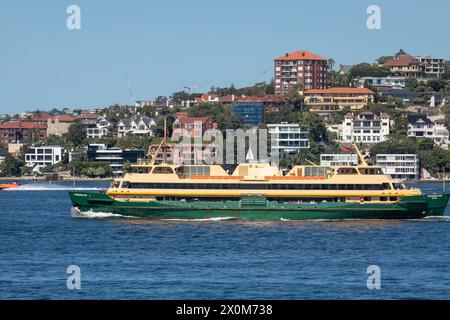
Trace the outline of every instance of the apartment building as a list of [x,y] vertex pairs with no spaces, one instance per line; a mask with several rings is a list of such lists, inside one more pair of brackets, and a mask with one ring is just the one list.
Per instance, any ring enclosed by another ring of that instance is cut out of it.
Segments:
[[60,136],[68,132],[70,126],[75,120],[75,118],[69,115],[59,115],[61,116],[56,116],[48,118],[47,121],[47,135],[55,135]]
[[217,124],[213,120],[211,117],[196,117],[182,116],[177,118],[173,124],[173,137],[192,137],[190,138],[198,137],[202,137],[204,133],[208,130],[217,128]]
[[349,143],[354,142],[356,143],[373,144],[385,141],[390,132],[390,116],[384,113],[378,116],[372,112],[363,112],[355,116],[352,112],[345,115],[343,124],[342,141]]
[[301,127],[299,124],[292,124],[285,122],[278,124],[267,124],[268,132],[271,137],[271,149],[272,155],[275,151],[281,158],[285,158],[297,154],[299,150],[303,149],[307,149],[310,147],[309,140],[309,130]]
[[287,53],[283,56],[275,59],[274,66],[275,94],[278,95],[283,95],[288,93],[293,90],[303,91],[309,89],[322,89],[326,87],[326,77],[328,69],[327,59],[305,50],[301,50],[290,53]]
[[419,179],[420,175],[420,171],[419,158],[417,154],[377,154],[376,157],[376,164],[382,167],[385,174],[389,174],[392,178],[396,179],[407,180],[415,180]]
[[358,155],[356,154],[348,154],[344,153],[342,154],[321,154],[320,157],[320,165],[323,166],[354,166],[358,165],[359,161]]
[[358,110],[367,107],[369,103],[374,103],[374,93],[371,89],[363,88],[337,87],[327,89],[316,89],[306,90],[304,93],[305,98],[304,102],[311,112],[319,112],[319,113],[339,111],[345,108],[356,109]]
[[11,143],[32,143],[40,141],[47,137],[47,125],[38,122],[26,121],[13,121],[11,122],[5,122],[0,124],[0,144],[5,145],[5,146]]
[[64,148],[60,146],[42,146],[40,147],[31,147],[32,153],[25,153],[25,158],[26,166],[33,168],[33,171],[39,172],[44,168],[48,166],[53,165],[63,160]]
[[415,58],[420,61],[421,65],[422,63],[423,69],[424,77],[430,79],[437,78],[441,78],[445,71],[444,64],[445,60],[441,58],[437,58],[430,56],[416,56]]

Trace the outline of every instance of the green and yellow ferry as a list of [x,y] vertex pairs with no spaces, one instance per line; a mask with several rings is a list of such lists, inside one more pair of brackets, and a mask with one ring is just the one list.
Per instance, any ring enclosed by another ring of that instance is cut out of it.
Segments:
[[280,220],[331,219],[413,219],[443,215],[449,199],[450,194],[434,194],[426,195],[419,189],[406,188],[403,183],[383,174],[381,167],[368,165],[363,159],[361,166],[295,166],[286,175],[282,175],[277,167],[266,163],[247,163],[238,165],[232,174],[228,174],[220,165],[181,165],[144,161],[132,166],[132,172],[114,180],[112,185],[105,193],[69,192],[75,210],[112,213],[127,216],[167,219],[197,219],[222,218]]

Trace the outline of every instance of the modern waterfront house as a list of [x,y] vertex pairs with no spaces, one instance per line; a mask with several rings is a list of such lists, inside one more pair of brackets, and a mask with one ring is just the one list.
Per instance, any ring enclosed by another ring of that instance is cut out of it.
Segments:
[[109,163],[114,175],[119,175],[123,173],[123,166],[124,162],[135,163],[146,155],[144,150],[123,150],[119,148],[109,148],[104,144],[89,144],[87,148],[87,155],[88,161],[103,162]]
[[33,168],[33,171],[37,171],[39,172],[44,168],[48,166],[53,165],[61,161],[63,157],[64,152],[64,148],[60,146],[43,146],[39,147],[30,147],[33,152],[25,154],[25,158],[26,166]]
[[271,136],[271,141],[275,144],[270,146],[272,153],[277,151],[280,157],[285,158],[297,154],[299,150],[306,149],[310,147],[309,142],[309,130],[301,127],[299,124],[290,124],[286,122],[283,122],[279,124],[267,124],[268,132]]
[[378,154],[376,157],[376,164],[381,167],[384,173],[390,175],[393,179],[414,180],[419,179],[420,175],[420,170],[419,159],[417,154]]

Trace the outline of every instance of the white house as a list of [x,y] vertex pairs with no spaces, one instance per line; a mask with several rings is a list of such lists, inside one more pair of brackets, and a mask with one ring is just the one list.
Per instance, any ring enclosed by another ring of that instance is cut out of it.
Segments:
[[127,134],[131,134],[139,136],[153,136],[154,134],[151,128],[156,126],[156,121],[152,118],[144,116],[138,116],[130,119],[123,119],[119,121],[118,126],[117,133],[119,137],[127,136]]
[[344,118],[342,133],[342,141],[347,143],[351,142],[369,144],[373,144],[385,141],[390,132],[390,115],[383,113],[379,116],[371,112],[363,112],[355,116],[351,113],[346,114]]
[[43,146],[39,147],[32,147],[33,153],[25,153],[25,158],[26,166],[33,168],[33,171],[40,171],[44,168],[50,165],[53,165],[61,161],[64,153],[64,148],[59,146]]
[[378,154],[376,157],[376,161],[377,165],[381,166],[384,173],[390,175],[394,179],[411,180],[415,180],[419,179],[420,174],[420,170],[419,161],[418,155],[414,154]]
[[105,136],[109,133],[109,128],[111,124],[106,118],[102,117],[101,117],[97,119],[95,124],[90,125],[88,124],[86,129],[87,131],[87,137],[90,138],[101,138]]
[[434,122],[429,118],[425,115],[417,114],[419,115],[408,115],[408,129],[407,133],[408,137],[419,138],[429,138],[433,140],[436,145],[447,145],[449,142],[449,132],[443,123],[443,121],[439,121]]
[[268,131],[271,136],[272,145],[271,146],[272,153],[278,151],[278,154],[283,157],[286,157],[297,154],[300,149],[306,149],[310,147],[309,142],[309,130],[300,127],[299,124],[290,124],[286,122],[282,122],[281,124],[267,124]]

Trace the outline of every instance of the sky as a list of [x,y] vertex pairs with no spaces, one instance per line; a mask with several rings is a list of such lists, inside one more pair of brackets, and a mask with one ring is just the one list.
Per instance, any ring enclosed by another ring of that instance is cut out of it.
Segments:
[[[272,0],[168,0],[162,1],[146,0],[70,0],[10,1],[0,0],[0,113],[18,113],[28,110],[49,110],[53,108],[92,108],[131,103],[130,87],[135,100],[150,100],[160,95],[168,95],[187,86],[196,87],[194,91],[205,91],[212,86],[223,87],[233,84],[237,87],[251,85],[262,80],[269,81],[273,76],[273,59],[296,50],[308,50],[325,57],[334,59],[337,65],[373,62],[380,56],[395,54],[400,48],[413,55],[430,55],[450,59],[449,25],[447,20],[450,9],[450,2],[443,0],[324,0],[320,1],[286,0],[277,2]],[[65,24],[69,14],[65,12],[70,4],[79,6],[81,13],[81,30],[69,30]],[[381,30],[368,30],[366,23],[369,16],[366,11],[369,5],[379,5],[381,12]]]

